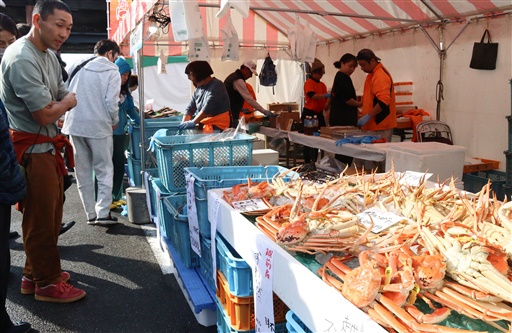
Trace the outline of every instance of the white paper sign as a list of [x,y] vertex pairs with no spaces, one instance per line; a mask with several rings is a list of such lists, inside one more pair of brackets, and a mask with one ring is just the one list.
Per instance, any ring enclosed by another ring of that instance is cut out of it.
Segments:
[[209,212],[209,216],[211,232],[211,248],[212,264],[212,268],[213,280],[215,283],[216,288],[217,286],[217,278],[216,274],[217,270],[216,261],[216,234],[219,215],[220,202],[219,198],[216,198],[212,206],[212,210]]
[[255,265],[253,265],[253,282],[255,305],[255,318],[256,328],[255,332],[275,332],[275,327],[273,301],[273,256],[274,254],[273,245],[268,242],[262,237],[256,237],[256,250],[252,249],[254,257]]
[[370,232],[378,233],[403,220],[404,218],[393,213],[384,211],[376,208],[371,208],[357,215],[359,222],[365,226],[365,227],[369,227],[373,221],[374,225]]
[[235,210],[242,213],[243,212],[250,212],[255,211],[264,210],[269,208],[262,199],[249,199],[251,200],[246,200],[234,202],[232,204]]
[[132,32],[130,36],[130,55],[134,55],[138,50],[142,48],[143,42],[143,23],[140,23]]
[[188,173],[184,176],[186,177],[187,191],[187,210],[189,226],[189,231],[192,250],[196,253],[201,257],[200,237],[197,210],[195,202],[194,184],[195,178]]
[[420,186],[422,179],[427,180],[434,174],[430,173],[427,173],[411,171],[405,171],[407,172],[403,173],[401,178],[400,179],[399,183],[403,185],[416,186]]

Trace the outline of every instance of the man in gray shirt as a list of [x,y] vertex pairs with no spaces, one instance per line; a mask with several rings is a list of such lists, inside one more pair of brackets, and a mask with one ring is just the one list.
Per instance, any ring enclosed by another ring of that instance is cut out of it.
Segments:
[[57,242],[63,214],[63,177],[67,172],[60,150],[65,147],[71,150],[71,146],[64,135],[59,135],[56,122],[64,113],[76,105],[76,95],[67,91],[62,80],[61,69],[56,56],[50,49],[59,49],[69,36],[73,23],[71,13],[66,4],[59,0],[39,0],[33,8],[32,27],[28,35],[19,39],[6,50],[2,60],[0,74],[0,99],[4,102],[9,119],[11,135],[18,161],[26,169],[26,197],[20,202],[19,209],[23,214],[22,230],[26,260],[21,285],[21,293],[26,294],[35,294],[35,299],[40,301],[64,303],[73,302],[85,297],[86,292],[65,282],[70,278],[70,274],[61,270],[61,264]]

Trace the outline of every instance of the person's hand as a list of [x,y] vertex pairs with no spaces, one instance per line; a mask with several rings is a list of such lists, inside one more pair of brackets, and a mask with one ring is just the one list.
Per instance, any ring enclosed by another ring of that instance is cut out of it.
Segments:
[[68,107],[67,110],[69,110],[75,107],[77,104],[76,94],[74,93],[68,93],[67,95],[62,98],[61,102],[66,103]]
[[112,130],[116,130],[118,126],[118,123],[116,123],[116,124],[112,126]]
[[178,129],[192,129],[196,127],[196,125],[194,121],[193,120],[189,120],[189,121],[182,122],[178,127]]
[[369,114],[366,114],[357,121],[357,126],[360,127],[364,126],[370,119],[371,118]]
[[261,111],[265,116],[270,117],[277,117],[275,116],[277,115],[272,112],[268,110],[263,110],[265,111]]

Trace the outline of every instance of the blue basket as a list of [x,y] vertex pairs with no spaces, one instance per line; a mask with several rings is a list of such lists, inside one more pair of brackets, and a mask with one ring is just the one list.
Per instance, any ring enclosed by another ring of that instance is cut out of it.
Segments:
[[216,259],[217,269],[220,270],[228,282],[230,294],[239,297],[253,296],[253,288],[252,269],[240,256],[234,249],[217,234],[216,237],[217,258]]
[[194,192],[196,200],[196,207],[199,225],[199,230],[202,236],[209,238],[211,234],[210,225],[208,218],[207,191],[216,188],[225,188],[234,186],[242,183],[246,183],[248,178],[255,182],[259,182],[269,180],[276,174],[285,174],[284,181],[287,182],[291,179],[299,176],[299,174],[279,166],[240,166],[236,167],[212,167],[196,168],[198,167],[185,168],[185,172],[191,175],[194,179]]
[[[252,148],[255,137],[244,134],[237,134],[234,139],[222,141],[219,141],[219,136],[224,134],[200,134],[196,135],[163,137],[155,139],[156,152],[159,175],[164,186],[171,191],[184,191],[186,187],[184,169],[188,167],[227,166],[235,166],[250,165],[252,161]],[[197,141],[202,139],[202,143]]]
[[[144,122],[144,141],[146,150],[149,144],[149,139],[154,135],[157,130],[164,128],[173,129],[177,130],[178,127],[181,122],[182,117],[165,117],[167,118],[147,119]],[[129,147],[130,151],[137,159],[141,159],[140,153],[141,133],[140,126],[134,124],[130,124],[130,143]]]
[[289,310],[286,315],[286,327],[289,333],[313,333],[296,315],[292,310]]
[[157,195],[156,191],[158,187],[153,187],[153,183],[156,182],[158,174],[158,169],[146,169],[144,173],[144,182],[146,190],[146,201],[150,217],[155,224],[156,222],[156,218],[158,214],[157,203]]
[[209,238],[201,237],[201,247],[200,268],[201,274],[206,282],[210,286],[212,290],[216,289],[215,283],[213,275],[213,263],[211,249],[211,241]]
[[174,193],[162,199],[165,213],[162,217],[162,224],[164,228],[165,234],[171,241],[171,243],[177,251],[185,266],[190,268],[199,266],[199,257],[191,248],[189,227],[186,206],[186,194],[182,194]]
[[[217,333],[254,333],[256,330],[245,330],[243,331],[234,329],[230,324],[230,320],[227,315],[217,298],[216,302],[217,306]],[[274,329],[274,333],[286,333],[287,329],[286,322],[281,323],[276,323]]]
[[129,154],[127,158],[128,172],[128,178],[130,186],[141,186],[142,184],[141,163],[140,159],[135,159]]

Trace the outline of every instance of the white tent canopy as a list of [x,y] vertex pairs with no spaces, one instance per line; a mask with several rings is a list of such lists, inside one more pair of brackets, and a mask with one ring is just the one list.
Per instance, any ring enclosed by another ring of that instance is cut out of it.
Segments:
[[[330,87],[337,70],[331,65],[345,53],[356,54],[362,47],[374,50],[391,73],[395,82],[408,81],[413,82],[413,94],[414,104],[436,116],[436,86],[442,76],[444,89],[440,119],[450,125],[455,143],[467,148],[467,156],[488,158],[501,161],[500,170],[505,168],[503,151],[508,149],[508,125],[505,117],[510,114],[510,86],[509,81],[512,76],[512,4],[510,0],[394,1],[352,1],[348,2],[336,0],[312,1],[289,1],[251,0],[249,16],[246,20],[235,10],[231,10],[231,18],[240,38],[241,50],[239,63],[221,62],[222,48],[220,33],[225,17],[219,20],[215,16],[219,9],[220,0],[199,1],[205,33],[209,39],[212,57],[210,62],[215,72],[215,76],[222,80],[239,66],[246,59],[262,60],[269,51],[274,59],[290,60],[286,33],[294,24],[297,17],[304,24],[308,23],[318,39],[316,55],[326,66],[326,74],[322,80]],[[470,70],[469,65],[473,43],[479,41],[485,29],[490,29],[493,42],[499,43],[497,66],[495,71]],[[129,42],[129,34],[144,17],[153,10],[155,0],[135,1],[128,14],[113,38],[127,47]],[[263,87],[258,91],[255,79],[248,81],[256,88],[258,99],[263,105],[273,101],[290,102],[293,94],[283,92],[293,91],[296,84],[292,77],[278,82],[278,93],[272,96],[271,89]],[[168,55],[186,54],[187,43],[175,43],[170,32],[153,41],[147,40],[143,51],[145,55],[157,54],[159,48],[165,47]],[[365,74],[359,69],[351,76],[357,91],[362,93]]]

